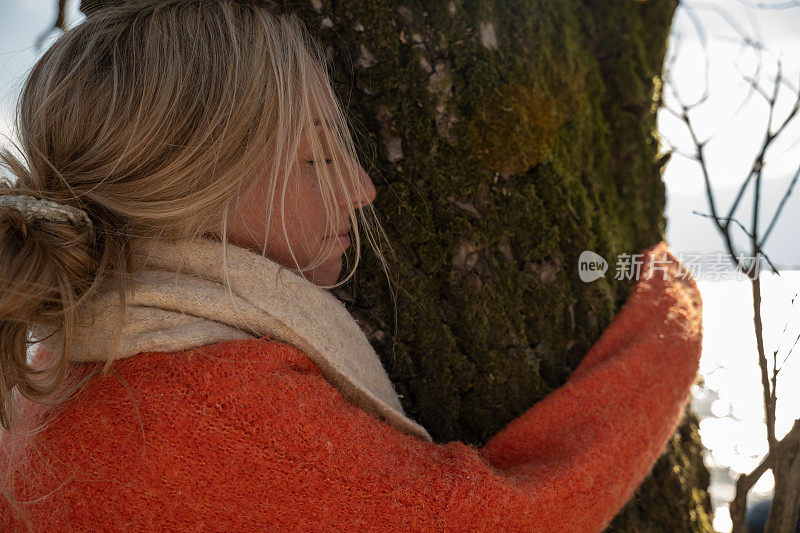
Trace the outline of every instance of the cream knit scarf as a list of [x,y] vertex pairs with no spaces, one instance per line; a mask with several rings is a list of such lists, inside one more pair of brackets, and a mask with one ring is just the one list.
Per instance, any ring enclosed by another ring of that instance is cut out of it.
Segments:
[[[433,440],[423,427],[406,416],[388,375],[361,329],[339,300],[327,291],[260,255],[229,243],[224,255],[222,243],[201,237],[190,242],[150,244],[140,252],[142,269],[137,271],[134,290],[126,294],[126,315],[115,359],[127,358],[143,352],[173,352],[228,340],[260,338],[267,335],[300,349],[316,364],[328,381],[348,399],[366,411],[402,431],[428,441]],[[117,334],[119,325],[119,301],[116,293],[106,293],[92,302],[94,322],[78,331],[71,349],[71,359],[87,362],[106,361]],[[46,348],[56,353],[60,350],[60,339],[55,335],[44,343]]]

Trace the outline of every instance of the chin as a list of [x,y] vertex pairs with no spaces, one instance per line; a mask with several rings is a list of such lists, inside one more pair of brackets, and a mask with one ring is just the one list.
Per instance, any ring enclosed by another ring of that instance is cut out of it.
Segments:
[[309,273],[310,275],[310,280],[317,285],[333,285],[338,281],[343,265],[341,254],[334,259],[327,261]]

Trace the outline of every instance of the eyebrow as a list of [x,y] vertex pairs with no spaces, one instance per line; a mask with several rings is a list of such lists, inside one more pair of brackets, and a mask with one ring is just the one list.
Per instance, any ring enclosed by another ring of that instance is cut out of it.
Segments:
[[[318,118],[313,119],[313,124],[316,128],[317,127],[322,125],[322,121]],[[335,130],[336,126],[334,122],[326,119],[325,121],[327,125]],[[308,128],[303,128],[303,132],[304,131]]]

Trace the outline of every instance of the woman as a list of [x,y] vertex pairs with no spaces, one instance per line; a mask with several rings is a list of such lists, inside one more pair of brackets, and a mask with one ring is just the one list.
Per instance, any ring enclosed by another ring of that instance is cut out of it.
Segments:
[[[293,16],[272,17],[265,9],[230,0],[162,0],[104,9],[59,38],[32,70],[21,99],[18,130],[27,167],[6,152],[2,160],[15,178],[0,193],[0,332],[0,420],[4,429],[0,518],[6,531],[95,530],[241,530],[286,529],[599,531],[609,523],[653,466],[681,419],[698,366],[701,333],[699,292],[663,242],[645,250],[642,273],[625,305],[564,385],[526,412],[479,449],[460,442],[434,443],[426,429],[406,415],[382,365],[358,326],[326,288],[338,284],[344,250],[353,245],[358,260],[362,231],[374,249],[381,232],[371,208],[376,189],[358,162],[345,121],[327,80],[323,53]],[[28,365],[25,349],[37,340],[39,347]]]

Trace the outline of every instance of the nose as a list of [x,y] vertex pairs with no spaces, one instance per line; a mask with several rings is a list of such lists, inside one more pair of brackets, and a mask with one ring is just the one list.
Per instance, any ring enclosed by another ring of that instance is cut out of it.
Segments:
[[376,196],[376,189],[369,175],[358,162],[355,162],[356,168],[356,174],[349,188],[353,187],[350,192],[344,199],[345,202],[352,205],[356,209],[364,207],[372,203]]
[[360,175],[360,177],[363,182],[363,195],[364,197],[358,207],[363,207],[370,204],[375,200],[376,194],[376,190],[374,184],[369,175],[359,164],[358,168]]

